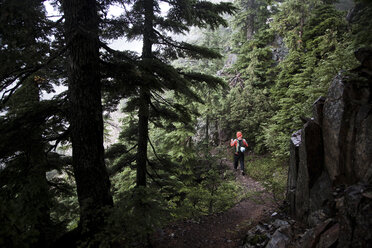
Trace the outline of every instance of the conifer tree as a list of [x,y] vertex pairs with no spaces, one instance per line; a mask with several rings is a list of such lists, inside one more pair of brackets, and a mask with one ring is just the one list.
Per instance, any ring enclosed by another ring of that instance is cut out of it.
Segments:
[[[261,29],[267,27],[267,20],[271,12],[268,8],[268,6],[275,9],[274,5],[270,5],[271,0],[236,0],[235,3],[239,11],[236,14],[233,22],[235,30],[235,35],[234,39],[237,44],[242,44],[247,41],[253,38],[254,35]],[[240,48],[240,45],[236,46]]]
[[[63,102],[61,98],[45,101],[40,99],[42,92],[50,92],[52,88],[50,78],[46,76],[48,70],[47,66],[62,52],[53,52],[50,46],[50,41],[48,37],[52,31],[53,23],[47,19],[42,1],[2,1],[0,9],[1,13],[0,33],[1,45],[0,53],[1,61],[0,75],[1,81],[0,125],[1,141],[0,163],[1,201],[5,203],[0,209],[3,226],[0,240],[10,247],[21,247],[26,243],[33,247],[46,247],[56,238],[56,225],[62,224],[51,219],[52,196],[49,192],[50,184],[46,177],[46,172],[55,168],[55,164],[47,158],[53,148],[49,142],[59,142],[66,139],[65,118],[62,108]],[[56,155],[55,163],[58,159]]]
[[[168,106],[168,111],[165,112],[166,116],[170,114],[169,110],[176,106],[169,106],[169,102],[165,102],[161,95],[166,90],[174,91],[177,94],[183,94],[194,100],[199,100],[197,96],[190,88],[195,82],[205,82],[211,85],[219,84],[219,80],[199,73],[186,73],[169,65],[169,60],[181,57],[190,56],[196,58],[216,58],[220,56],[218,53],[206,48],[174,40],[174,39],[166,33],[182,34],[188,31],[191,26],[205,27],[209,25],[214,28],[221,24],[226,26],[226,23],[220,15],[224,13],[232,13],[233,9],[232,5],[229,3],[214,4],[206,1],[165,1],[169,8],[166,14],[162,14],[159,5],[162,1],[146,0],[141,0],[137,1],[133,1],[130,10],[122,17],[116,21],[123,23],[131,23],[126,30],[124,26],[125,35],[129,39],[134,39],[142,37],[143,41],[142,54],[140,62],[138,67],[142,74],[137,96],[130,101],[138,103],[138,125],[137,172],[137,186],[146,186],[147,143],[148,145],[148,125],[150,113],[155,112],[161,113],[161,109],[159,109],[159,104]],[[175,108],[182,111],[181,105]],[[129,102],[128,105],[134,105]]]
[[[42,139],[42,125],[43,117],[39,116],[32,108],[39,107],[39,90],[36,81],[28,80],[13,94],[7,105],[7,112],[6,116],[1,118],[0,129],[2,134],[1,141],[1,150],[0,157],[4,167],[0,170],[1,185],[4,190],[1,195],[3,204],[1,213],[2,217],[7,216],[3,224],[3,227],[7,234],[1,232],[1,236],[7,235],[9,240],[5,245],[19,245],[18,242],[28,242],[36,247],[46,247],[49,236],[48,229],[51,228],[49,187],[46,179],[47,163],[45,151],[45,145]],[[17,242],[12,233],[18,229],[24,233]],[[25,211],[27,213],[22,221],[16,221],[16,214],[22,215]],[[18,228],[12,229],[12,222]],[[26,229],[31,227],[32,231]],[[30,241],[35,238],[37,241]]]
[[[102,230],[105,216],[104,209],[113,205],[112,197],[110,193],[110,183],[104,160],[103,137],[103,123],[101,97],[101,81],[99,61],[99,25],[98,6],[96,0],[65,0],[62,5],[65,18],[65,28],[66,42],[68,49],[69,68],[68,69],[68,96],[70,108],[69,117],[73,155],[73,159],[72,163],[77,187],[77,191],[80,208],[80,221],[79,225],[81,230],[82,239],[86,241]],[[92,242],[100,242],[96,240]]]
[[264,132],[263,127],[272,114],[272,105],[269,93],[270,87],[274,84],[275,74],[275,62],[273,58],[273,44],[276,36],[269,26],[270,18],[277,10],[275,1],[259,0],[240,0],[234,2],[238,5],[239,10],[233,20],[234,30],[232,40],[234,45],[233,52],[237,54],[237,61],[230,69],[225,71],[229,74],[230,84],[231,88],[224,100],[223,108],[221,112],[225,120],[223,128],[226,129],[229,134],[233,135],[235,129],[243,131],[251,149],[257,153],[263,153],[267,151],[263,142]]
[[[0,73],[0,83],[1,103],[4,104],[19,87],[21,87],[23,82],[34,73],[40,69],[45,64],[48,59],[46,55],[49,53],[49,40],[48,36],[50,29],[51,22],[47,20],[46,15],[42,1],[37,0],[23,1],[13,1],[7,0],[0,3],[0,37],[1,41],[0,46],[0,60],[1,64]],[[0,105],[1,108],[5,107]]]
[[355,64],[352,54],[347,32],[347,24],[342,13],[336,10],[334,4],[327,4],[334,1],[309,2],[305,5],[298,5],[297,1],[287,0],[281,7],[280,11],[275,18],[273,26],[284,38],[286,44],[289,49],[289,53],[284,60],[278,65],[280,72],[277,77],[275,86],[271,90],[273,98],[276,104],[276,114],[271,118],[271,122],[266,130],[266,143],[275,154],[282,156],[288,155],[288,136],[302,125],[299,116],[310,116],[311,105],[319,96],[325,95],[332,78],[342,69],[346,70],[352,68]]

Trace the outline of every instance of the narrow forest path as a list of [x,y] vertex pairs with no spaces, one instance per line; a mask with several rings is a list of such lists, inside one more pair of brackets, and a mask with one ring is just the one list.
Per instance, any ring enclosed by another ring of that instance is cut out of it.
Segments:
[[[246,233],[250,228],[261,220],[269,216],[274,210],[274,206],[271,195],[267,193],[261,185],[247,175],[242,176],[239,172],[235,172],[236,179],[243,187],[243,191],[250,197],[243,200],[230,209],[222,213],[201,217],[199,221],[187,220],[174,223],[159,231],[153,236],[152,242],[153,248],[196,248],[200,247],[207,248],[227,248],[238,247],[242,245],[242,239]],[[229,167],[233,171],[233,165],[231,161],[226,160],[224,161]]]

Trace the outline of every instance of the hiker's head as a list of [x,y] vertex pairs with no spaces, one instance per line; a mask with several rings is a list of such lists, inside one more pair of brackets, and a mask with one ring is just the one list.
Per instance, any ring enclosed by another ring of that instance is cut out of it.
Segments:
[[242,139],[242,132],[238,131],[236,135],[238,139]]

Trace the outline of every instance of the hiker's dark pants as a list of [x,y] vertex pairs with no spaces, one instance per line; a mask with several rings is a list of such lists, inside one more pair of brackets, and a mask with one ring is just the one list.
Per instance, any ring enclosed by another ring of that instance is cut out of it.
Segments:
[[239,160],[240,162],[240,168],[243,172],[244,170],[244,153],[240,153],[238,154],[234,153],[234,169],[237,169]]

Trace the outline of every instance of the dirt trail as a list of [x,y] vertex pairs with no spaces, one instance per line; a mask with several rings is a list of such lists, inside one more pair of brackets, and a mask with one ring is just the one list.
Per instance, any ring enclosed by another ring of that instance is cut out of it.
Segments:
[[[274,207],[272,201],[272,197],[267,193],[263,193],[264,189],[260,184],[249,177],[248,175],[242,176],[239,172],[235,172],[237,181],[242,185],[245,192],[253,192],[253,196],[240,202],[226,212],[201,217],[200,221],[196,222],[191,220],[181,221],[170,225],[164,229],[157,232],[152,241],[153,248],[196,248],[200,247],[207,248],[227,248],[238,247],[242,245],[242,238],[247,231],[255,224],[273,212]],[[226,161],[230,169],[233,170],[232,162]]]

